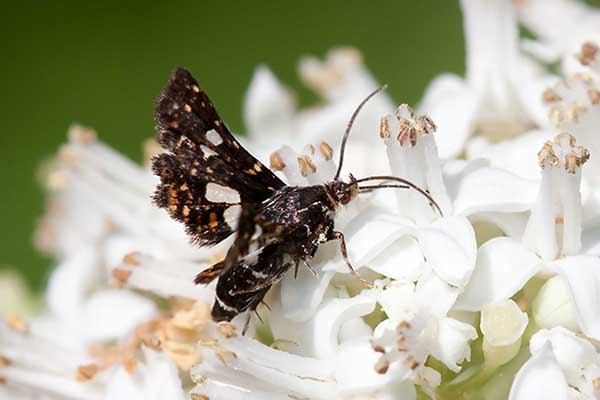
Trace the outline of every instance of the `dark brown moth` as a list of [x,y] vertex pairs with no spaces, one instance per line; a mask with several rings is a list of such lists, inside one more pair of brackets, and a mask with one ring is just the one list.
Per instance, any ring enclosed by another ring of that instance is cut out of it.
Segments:
[[[206,285],[218,277],[215,302],[212,309],[212,318],[216,321],[227,321],[247,310],[254,311],[272,285],[278,282],[291,267],[296,268],[314,256],[320,244],[332,240],[339,240],[343,257],[350,271],[359,279],[348,258],[343,234],[335,230],[334,217],[337,211],[360,193],[386,187],[415,189],[424,195],[435,208],[440,209],[430,195],[406,180],[390,176],[374,176],[361,179],[350,178],[349,183],[339,179],[343,163],[344,149],[353,121],[362,107],[378,90],[370,94],[358,107],[351,118],[342,142],[337,172],[332,180],[322,185],[299,187],[286,185],[268,168],[246,151],[228,130],[208,97],[188,71],[177,67],[156,102],[155,119],[158,141],[168,151],[153,158],[153,170],[161,179],[154,195],[156,205],[166,209],[175,220],[185,223],[187,232],[193,241],[201,246],[218,244],[236,231],[236,237],[224,260],[199,273],[194,282]],[[371,180],[400,182],[395,184],[363,185]]]

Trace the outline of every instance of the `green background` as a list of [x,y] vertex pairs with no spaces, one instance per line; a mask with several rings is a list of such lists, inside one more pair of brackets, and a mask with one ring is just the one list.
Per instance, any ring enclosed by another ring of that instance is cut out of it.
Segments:
[[44,193],[35,177],[39,164],[54,153],[65,137],[68,126],[75,121],[96,128],[102,140],[136,160],[142,159],[141,142],[153,134],[152,112],[153,101],[175,65],[185,66],[193,72],[210,95],[228,124],[236,131],[242,131],[241,112],[242,99],[255,67],[262,62],[269,65],[282,81],[298,92],[302,104],[314,102],[316,97],[300,85],[296,72],[298,58],[306,54],[324,55],[327,50],[337,45],[352,45],[363,52],[366,63],[380,82],[389,84],[389,91],[397,101],[416,103],[429,80],[441,71],[463,73],[464,55],[460,9],[456,2],[419,0],[386,2],[345,1],[259,2],[101,2],[37,2],[23,1],[3,6],[0,28],[2,94],[0,98],[0,180],[3,192],[0,198],[0,266],[21,270],[32,285],[40,288],[53,261],[40,256],[33,248],[32,237],[36,219],[44,213]]

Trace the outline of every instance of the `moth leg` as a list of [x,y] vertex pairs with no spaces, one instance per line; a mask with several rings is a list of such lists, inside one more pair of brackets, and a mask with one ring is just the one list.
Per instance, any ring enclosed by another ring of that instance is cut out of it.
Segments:
[[264,325],[264,321],[257,309],[254,309],[253,311],[258,320]]
[[311,272],[314,277],[318,277],[318,273],[306,260],[302,260],[306,268]]
[[261,300],[260,304],[264,305],[267,310],[270,310],[268,311],[272,312],[272,310],[268,303],[267,303],[263,300]]
[[332,231],[332,239],[339,240],[340,242],[340,248],[342,256],[348,268],[353,276],[367,287],[373,287],[373,284],[360,276],[356,271],[352,265],[348,257],[346,244],[344,234],[338,231]]
[[242,331],[242,336],[245,336],[247,332],[250,323],[251,315],[252,315],[250,311],[248,311],[246,312],[247,316],[244,326],[243,330]]

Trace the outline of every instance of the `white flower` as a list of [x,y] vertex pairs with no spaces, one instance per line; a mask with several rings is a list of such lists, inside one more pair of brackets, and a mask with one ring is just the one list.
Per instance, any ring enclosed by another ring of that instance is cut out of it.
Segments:
[[[248,90],[244,104],[244,118],[249,139],[247,142],[255,155],[263,159],[283,142],[294,148],[299,148],[307,143],[319,143],[323,141],[338,149],[345,129],[352,113],[357,106],[367,95],[380,86],[363,64],[361,55],[357,50],[349,48],[341,48],[330,51],[323,62],[314,57],[306,57],[300,61],[300,79],[323,98],[324,105],[296,111],[291,94],[282,85],[268,68],[264,66],[257,68]],[[361,113],[354,124],[352,136],[347,152],[353,156],[347,158],[346,170],[363,175],[375,173],[385,167],[385,159],[371,156],[373,151],[373,130],[380,116],[393,110],[393,103],[386,93],[380,93],[370,101]]]
[[562,58],[563,68],[579,49],[584,40],[591,40],[590,35],[599,33],[600,19],[600,12],[595,8],[585,4],[585,2],[576,0],[527,0],[516,2],[519,17],[523,24],[535,35],[537,40],[528,39],[523,41],[524,48],[540,59],[550,63]]
[[439,127],[437,138],[441,158],[455,157],[461,153],[469,137],[474,134],[481,135],[496,141],[513,137],[523,132],[532,125],[547,125],[539,93],[547,83],[547,76],[532,61],[525,58],[520,52],[518,46],[518,29],[512,2],[503,0],[462,0],[467,58],[467,70],[465,79],[449,74],[440,75],[430,83],[421,104],[421,109],[431,115]]
[[531,357],[518,372],[511,390],[509,400],[515,400],[536,398],[551,399],[597,399],[600,395],[600,356],[590,342],[578,337],[572,332],[566,329],[558,327],[551,330],[541,330],[532,337],[530,345]]
[[[449,306],[447,296],[440,296],[437,307],[426,301],[433,292],[440,294],[444,283],[433,281],[416,287],[412,284],[390,284],[379,282],[376,288],[367,290],[351,298],[329,298],[324,301],[311,319],[305,323],[280,327],[278,332],[287,331],[287,336],[277,336],[273,346],[269,347],[235,334],[204,343],[203,357],[206,361],[198,365],[191,374],[198,385],[193,392],[205,395],[212,399],[253,399],[294,397],[305,399],[416,399],[414,384],[424,385],[425,390],[431,390],[440,383],[439,373],[423,364],[430,354],[445,363],[453,370],[461,370],[457,364],[470,357],[469,341],[478,337],[473,327],[450,318],[436,316]],[[372,335],[367,325],[360,326],[358,318],[373,312],[377,300],[391,319],[381,322]],[[285,347],[288,351],[277,350],[271,347]],[[272,315],[281,310],[273,308]]]
[[[589,250],[582,247],[582,201],[579,187],[581,179],[581,168],[590,155],[585,148],[576,145],[575,139],[570,134],[559,134],[553,142],[547,142],[538,153],[542,174],[538,197],[526,224],[521,242],[512,238],[498,237],[487,242],[479,249],[477,266],[469,285],[456,304],[458,309],[476,311],[487,305],[511,297],[534,275],[541,272],[545,274],[559,274],[564,280],[576,309],[580,330],[590,337],[600,338],[600,320],[596,304],[600,266],[600,260]],[[597,238],[586,244],[588,248],[596,247],[597,239]]]
[[189,398],[184,392],[177,368],[166,355],[154,351],[149,349],[144,349],[145,362],[136,368],[133,373],[129,373],[122,367],[116,370],[107,383],[105,397],[106,400],[161,400],[166,399],[181,400],[185,400]]

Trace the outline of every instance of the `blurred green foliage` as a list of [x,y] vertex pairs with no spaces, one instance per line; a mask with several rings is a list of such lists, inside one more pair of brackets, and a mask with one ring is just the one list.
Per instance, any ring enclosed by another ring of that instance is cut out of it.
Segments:
[[301,103],[306,104],[316,99],[298,81],[296,70],[298,58],[306,54],[322,55],[333,46],[351,45],[361,50],[369,67],[380,82],[389,84],[389,91],[397,101],[416,103],[431,77],[442,71],[462,73],[464,65],[460,8],[457,2],[434,0],[374,2],[353,1],[251,2],[92,2],[70,1],[36,2],[26,0],[3,4],[0,43],[3,59],[0,65],[2,92],[0,99],[1,134],[0,181],[2,185],[0,200],[0,264],[20,270],[36,288],[43,283],[53,262],[40,256],[33,247],[32,236],[36,220],[44,211],[44,192],[35,178],[37,168],[44,159],[50,157],[64,140],[67,128],[74,121],[96,128],[102,140],[136,160],[141,160],[141,141],[153,135],[152,103],[175,64],[191,69],[212,98],[226,121],[236,131],[242,131],[241,103],[254,69],[260,63],[268,64],[282,80],[298,93]]

